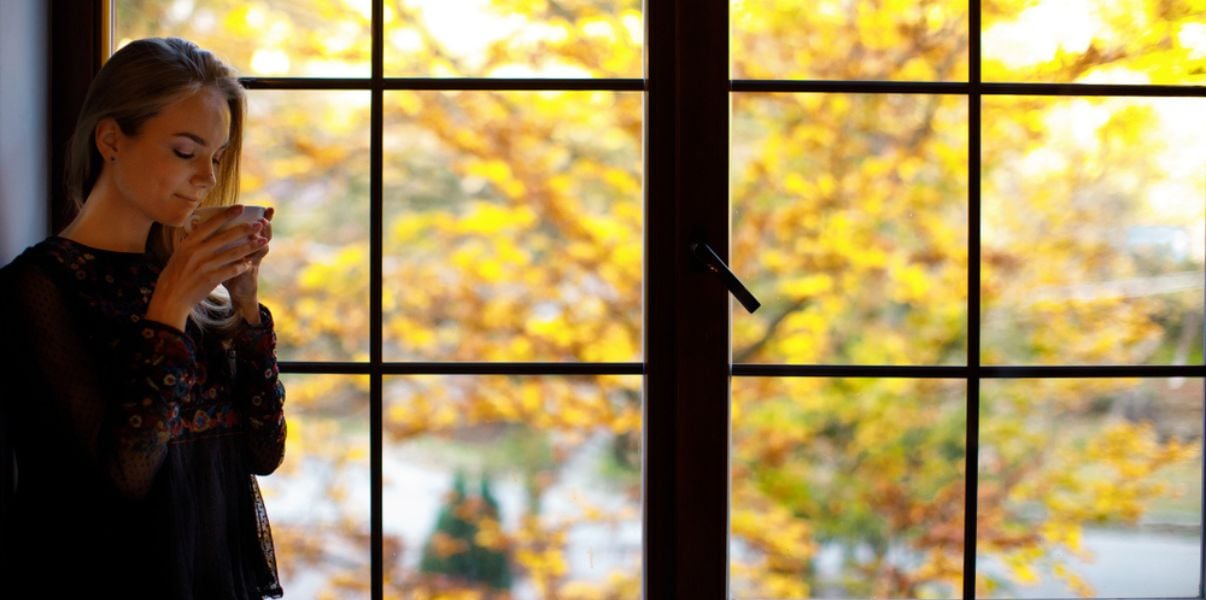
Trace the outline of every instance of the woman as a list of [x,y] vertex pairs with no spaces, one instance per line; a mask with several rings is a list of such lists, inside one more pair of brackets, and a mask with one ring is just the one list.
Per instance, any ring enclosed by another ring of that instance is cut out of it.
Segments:
[[[243,209],[236,202],[245,97],[232,71],[211,54],[182,39],[153,39],[133,41],[112,56],[91,84],[68,149],[66,186],[79,214],[63,231],[31,247],[1,271],[6,320],[4,420],[15,456],[15,474],[7,482],[1,536],[4,590],[36,596],[176,599],[242,599],[280,596],[271,533],[254,475],[271,474],[283,459],[285,427],[271,313],[258,301],[258,270],[271,238],[270,211],[265,219],[224,229]],[[198,206],[227,206],[231,208],[183,234],[179,228]]]

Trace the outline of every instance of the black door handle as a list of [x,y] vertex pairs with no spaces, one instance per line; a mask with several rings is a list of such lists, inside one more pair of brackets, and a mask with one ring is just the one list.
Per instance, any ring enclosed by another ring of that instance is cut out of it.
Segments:
[[760,307],[760,303],[736,276],[710,246],[705,243],[695,242],[690,245],[693,256],[705,267],[710,271],[719,275],[728,289],[749,313],[753,313]]

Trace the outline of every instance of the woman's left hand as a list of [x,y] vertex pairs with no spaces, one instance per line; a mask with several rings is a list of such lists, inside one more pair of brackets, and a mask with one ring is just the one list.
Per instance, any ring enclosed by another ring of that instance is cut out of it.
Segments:
[[258,275],[260,263],[269,251],[269,243],[272,237],[271,221],[275,212],[274,208],[270,207],[265,212],[264,219],[261,219],[262,229],[253,237],[265,239],[265,243],[262,248],[247,256],[247,260],[250,261],[251,267],[239,275],[227,280],[222,283],[229,293],[235,308],[255,311],[258,315]]

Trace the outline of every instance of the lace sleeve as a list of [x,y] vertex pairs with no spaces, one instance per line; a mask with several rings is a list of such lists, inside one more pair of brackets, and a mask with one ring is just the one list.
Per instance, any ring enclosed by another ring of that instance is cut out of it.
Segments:
[[275,354],[276,340],[272,315],[266,306],[260,304],[260,324],[252,325],[245,322],[232,338],[235,361],[234,400],[236,408],[244,415],[249,433],[247,447],[252,472],[258,475],[271,474],[283,461],[286,433],[286,425],[283,409],[285,390],[279,379],[279,371]]
[[[75,443],[84,458],[110,481],[116,491],[128,497],[142,497],[148,492],[166,454],[168,441],[180,430],[179,400],[189,394],[195,378],[195,350],[191,339],[170,326],[150,321],[118,322],[116,329],[100,328],[99,324],[79,322],[66,303],[62,292],[48,275],[33,267],[18,271],[13,289],[20,332],[18,338],[24,341],[34,372],[29,375],[41,383],[46,396],[35,401],[48,403],[50,417],[65,426],[69,439],[63,443]],[[89,340],[88,331],[105,331]]]

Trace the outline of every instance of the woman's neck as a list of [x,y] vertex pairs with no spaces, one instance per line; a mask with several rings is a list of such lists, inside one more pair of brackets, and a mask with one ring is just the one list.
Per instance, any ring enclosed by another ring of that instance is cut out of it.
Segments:
[[152,221],[147,216],[121,198],[102,177],[93,188],[76,218],[60,232],[60,236],[91,247],[122,252],[144,252]]

